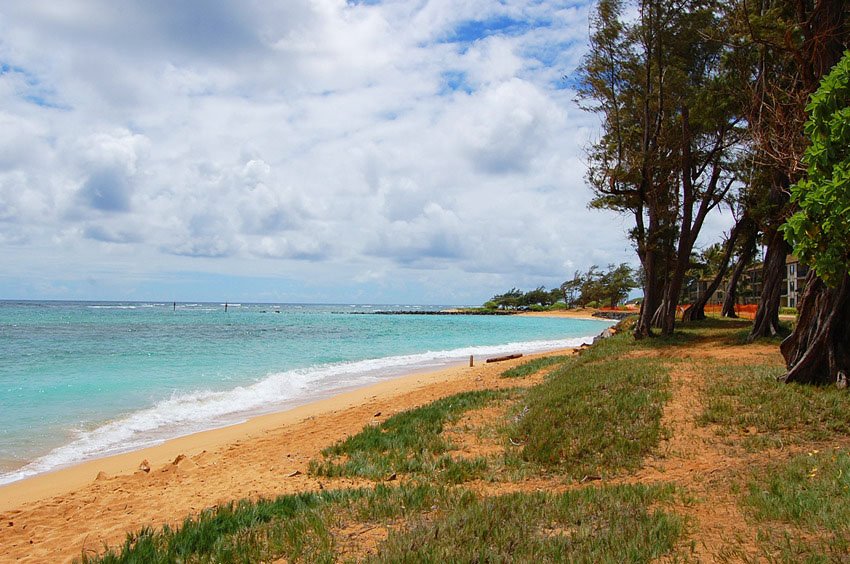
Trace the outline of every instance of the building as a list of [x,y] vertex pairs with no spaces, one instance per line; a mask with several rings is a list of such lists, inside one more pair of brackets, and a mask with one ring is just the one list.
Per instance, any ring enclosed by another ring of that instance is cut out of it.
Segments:
[[[780,297],[780,307],[796,308],[803,290],[809,269],[806,265],[800,264],[798,258],[792,255],[787,255],[785,263],[785,269],[782,282],[782,293]],[[737,303],[743,305],[758,304],[760,299],[762,284],[762,263],[758,262],[743,272],[737,288]],[[693,303],[701,292],[705,292],[711,281],[711,278],[703,278],[695,281],[684,292],[683,299],[684,303]],[[708,305],[717,305],[722,304],[728,284],[728,272],[727,276],[708,301]]]
[[780,303],[781,307],[787,307],[796,308],[804,287],[806,277],[809,269],[806,265],[800,264],[797,257],[789,254],[786,258],[786,270],[783,282],[783,293],[780,299]]

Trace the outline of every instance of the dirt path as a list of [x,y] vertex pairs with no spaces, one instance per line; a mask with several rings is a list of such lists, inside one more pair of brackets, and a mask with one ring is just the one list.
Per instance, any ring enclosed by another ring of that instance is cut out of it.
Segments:
[[[694,368],[696,361],[704,364],[706,360],[778,361],[779,353],[775,346],[753,345],[746,347],[725,347],[717,343],[708,342],[688,347],[684,355],[669,364],[671,396],[664,409],[662,424],[668,433],[653,456],[647,459],[643,468],[622,481],[634,483],[664,482],[678,485],[688,496],[690,501],[677,508],[680,513],[690,518],[692,530],[685,542],[697,541],[689,549],[697,562],[713,562],[738,561],[757,556],[756,531],[741,512],[731,486],[740,473],[753,465],[766,462],[779,453],[771,452],[747,453],[730,445],[715,434],[711,428],[699,425],[697,419],[703,411],[702,399],[705,389],[706,375]],[[649,353],[660,357],[668,352],[662,350]]]

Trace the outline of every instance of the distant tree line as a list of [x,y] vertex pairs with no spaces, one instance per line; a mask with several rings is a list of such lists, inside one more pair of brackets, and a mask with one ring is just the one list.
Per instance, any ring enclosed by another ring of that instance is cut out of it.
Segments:
[[547,290],[544,286],[525,292],[516,288],[502,294],[497,294],[483,305],[490,309],[532,309],[549,307],[557,303],[563,303],[567,307],[598,307],[602,306],[615,307],[626,300],[631,290],[640,286],[634,271],[628,264],[623,263],[618,266],[610,264],[605,272],[596,265],[591,266],[586,272],[576,271],[572,279],[564,282],[557,288]]

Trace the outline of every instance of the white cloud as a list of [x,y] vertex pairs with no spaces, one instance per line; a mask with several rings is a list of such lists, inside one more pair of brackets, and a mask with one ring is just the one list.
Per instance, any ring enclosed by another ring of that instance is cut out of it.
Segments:
[[116,287],[128,269],[167,286],[166,272],[183,271],[286,279],[310,299],[332,300],[389,293],[407,301],[483,299],[502,286],[554,284],[571,274],[563,266],[626,261],[631,253],[611,215],[587,210],[581,153],[594,121],[576,110],[559,79],[576,65],[585,46],[587,5],[512,0],[507,2],[429,0],[358,3],[339,0],[300,0],[272,6],[265,1],[117,3],[103,1],[81,3],[11,2],[0,8],[0,256],[14,261],[17,280],[53,275],[48,288],[97,270]]

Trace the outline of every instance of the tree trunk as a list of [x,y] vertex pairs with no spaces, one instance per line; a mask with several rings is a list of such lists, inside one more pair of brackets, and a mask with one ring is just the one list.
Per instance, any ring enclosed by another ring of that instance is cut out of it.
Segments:
[[731,318],[737,318],[735,307],[737,299],[737,288],[739,280],[750,263],[755,253],[755,233],[753,233],[748,240],[740,256],[727,286],[726,293],[721,311],[721,316]]
[[762,272],[762,289],[760,301],[757,309],[753,327],[747,341],[752,341],[758,338],[774,336],[779,332],[779,322],[778,315],[786,257],[791,252],[791,248],[785,240],[782,232],[777,229],[773,231],[768,247]]
[[682,320],[684,322],[703,320],[706,318],[704,309],[711,297],[719,287],[723,278],[726,274],[734,249],[736,241],[742,229],[745,220],[743,219],[735,224],[730,233],[719,269],[711,283],[707,286],[706,290],[699,295],[693,304],[689,305],[683,313]]
[[800,304],[798,321],[794,332],[781,343],[781,351],[785,359],[788,371],[782,378],[785,382],[794,382],[810,384],[828,384],[836,381],[840,375],[845,383],[847,374],[850,370],[850,275],[845,275],[837,288],[828,288],[813,270],[809,271]]
[[663,282],[659,274],[658,262],[659,256],[657,251],[653,250],[647,252],[645,256],[644,267],[644,297],[642,301],[639,318],[634,330],[635,337],[639,339],[645,337],[652,336],[652,319],[660,303],[663,289]]

